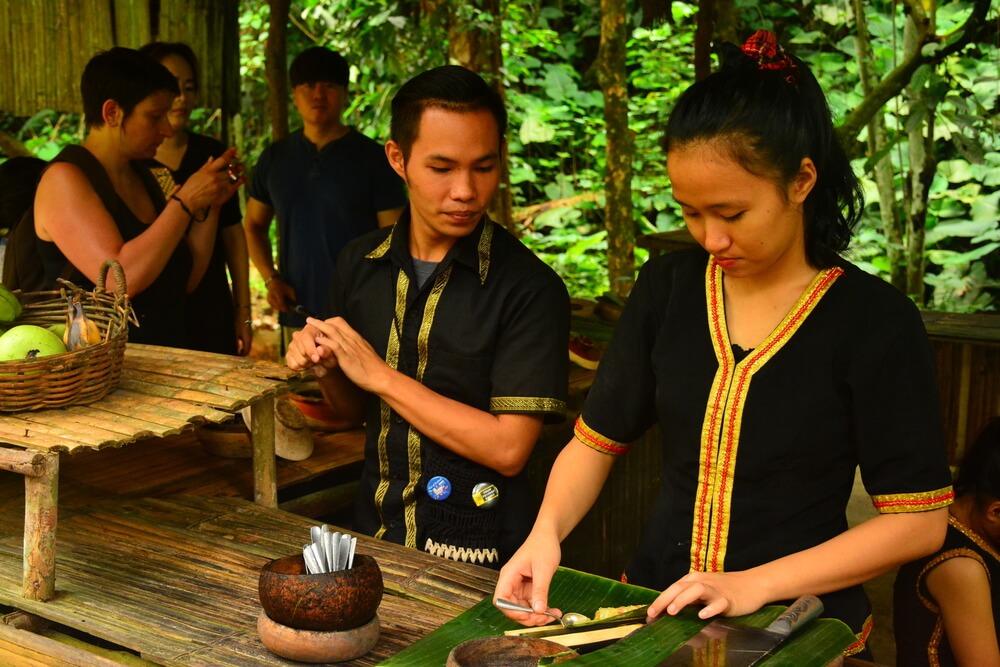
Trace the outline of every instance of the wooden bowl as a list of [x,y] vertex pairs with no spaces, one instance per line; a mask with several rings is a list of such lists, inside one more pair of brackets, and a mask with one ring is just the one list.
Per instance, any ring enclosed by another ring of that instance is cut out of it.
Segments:
[[577,652],[560,644],[543,639],[514,636],[490,636],[466,641],[454,647],[447,657],[446,667],[537,667],[539,659],[543,657],[566,654],[553,659],[554,663],[567,661],[580,656]]
[[383,595],[383,580],[379,566],[373,557],[356,553],[353,568],[331,573],[307,574],[302,553],[272,560],[263,566],[259,580],[259,600],[269,619],[294,629],[318,631],[339,631],[357,628],[369,622],[376,613]]
[[290,660],[309,663],[327,663],[351,660],[367,653],[374,647],[380,637],[380,621],[376,614],[366,624],[354,629],[339,631],[314,631],[292,628],[276,622],[263,611],[258,616],[257,630],[262,643],[271,653]]
[[195,433],[197,438],[207,452],[216,456],[241,459],[252,458],[253,450],[250,433],[241,418],[220,424],[206,424],[196,429]]

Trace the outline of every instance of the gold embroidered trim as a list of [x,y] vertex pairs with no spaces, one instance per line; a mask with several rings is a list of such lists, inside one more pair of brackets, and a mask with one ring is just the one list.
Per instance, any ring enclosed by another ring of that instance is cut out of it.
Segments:
[[391,247],[391,243],[397,227],[393,226],[387,238],[377,247],[365,256],[366,259],[378,259],[384,257]]
[[536,413],[540,412],[564,415],[566,411],[566,405],[564,401],[549,398],[535,397],[492,397],[490,401],[490,413]]
[[478,245],[479,267],[479,276],[481,284],[485,284],[490,266],[490,250],[493,233],[493,223],[487,219],[484,224]]
[[706,292],[708,324],[718,364],[704,418],[699,459],[699,475],[694,508],[690,560],[692,571],[723,571],[727,549],[734,479],[743,412],[753,376],[789,341],[843,271],[839,268],[827,269],[818,273],[790,311],[764,341],[737,364],[732,354],[725,313],[722,271],[713,258],[706,267]]
[[953,515],[949,514],[949,524],[964,535],[991,556],[995,560],[1000,561],[1000,553],[991,545],[986,542],[983,538],[961,522]]
[[[374,538],[381,539],[387,530],[383,506],[384,500],[390,485],[387,441],[391,423],[391,407],[382,399],[380,405],[380,428],[377,444],[377,451],[379,470],[379,479],[374,498],[380,526],[374,534]],[[395,299],[393,321],[390,325],[385,362],[391,367],[398,370],[400,342],[397,333],[397,322],[402,322],[405,312],[406,296],[409,284],[409,277],[401,270],[398,275],[394,293]]]
[[574,435],[582,442],[593,449],[604,454],[617,455],[626,453],[633,446],[629,443],[619,442],[605,437],[586,425],[581,416],[577,418],[574,427]]
[[153,176],[165,197],[172,195],[177,187],[177,185],[170,170],[166,167],[151,167],[149,170]]
[[497,548],[485,549],[475,549],[455,546],[443,543],[435,542],[428,538],[425,545],[424,550],[433,555],[460,562],[480,564],[500,562]]
[[954,501],[954,493],[951,485],[937,490],[913,493],[878,495],[872,496],[872,503],[879,513],[885,514],[928,511],[946,507]]

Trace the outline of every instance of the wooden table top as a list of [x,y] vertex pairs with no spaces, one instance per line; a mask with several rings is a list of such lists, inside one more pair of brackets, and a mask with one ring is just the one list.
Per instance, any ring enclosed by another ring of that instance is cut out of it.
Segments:
[[[177,496],[166,498],[108,498],[69,503],[63,507],[57,565],[59,575],[56,596],[47,603],[23,599],[20,594],[21,546],[18,535],[0,535],[0,604],[13,606],[136,652],[152,663],[174,667],[212,665],[217,667],[291,664],[267,652],[257,636],[256,623],[260,610],[257,588],[260,569],[268,560],[300,551],[315,521],[239,499]],[[380,641],[369,654],[344,665],[372,665],[399,652],[492,593],[497,572],[482,567],[456,563],[397,545],[358,535],[358,552],[374,556],[381,568],[386,591],[379,612],[382,628]]]
[[99,401],[92,404],[0,415],[0,442],[37,450],[65,452],[121,446],[143,438],[176,434],[207,422],[220,423],[257,398],[275,394],[280,384],[298,375],[283,365],[268,361],[225,355],[129,343],[126,349],[121,380],[117,388]]

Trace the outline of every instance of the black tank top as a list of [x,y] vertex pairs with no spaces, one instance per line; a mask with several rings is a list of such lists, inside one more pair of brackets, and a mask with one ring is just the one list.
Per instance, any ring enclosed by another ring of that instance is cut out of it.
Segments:
[[[192,266],[192,258],[186,243],[182,240],[175,249],[163,270],[150,286],[130,300],[140,326],[130,325],[129,342],[181,347],[184,342],[186,285]],[[63,149],[52,162],[64,161],[75,165],[83,171],[115,222],[125,242],[134,239],[150,227],[138,219],[114,190],[108,175],[96,157],[82,146],[74,145]],[[62,276],[68,260],[54,243],[38,239],[39,252],[45,265],[46,289],[56,289],[56,278]],[[165,207],[165,197],[159,185],[147,168],[133,161],[132,167],[140,177],[158,213]],[[75,268],[67,279],[88,291],[95,285]]]

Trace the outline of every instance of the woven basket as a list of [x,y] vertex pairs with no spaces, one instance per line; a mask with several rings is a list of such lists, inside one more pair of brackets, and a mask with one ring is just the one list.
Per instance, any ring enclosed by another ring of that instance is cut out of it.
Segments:
[[[86,316],[96,323],[103,336],[103,342],[75,351],[28,360],[0,361],[0,412],[26,411],[89,403],[101,399],[116,387],[120,379],[128,333],[128,322],[135,319],[127,295],[124,273],[118,261],[108,260],[103,264],[98,282],[93,291],[87,292],[65,280],[58,291],[16,293],[23,306],[22,314],[10,326],[32,324],[44,327],[67,323],[68,299],[78,294]],[[115,271],[115,293],[105,292],[105,279],[109,269]]]

